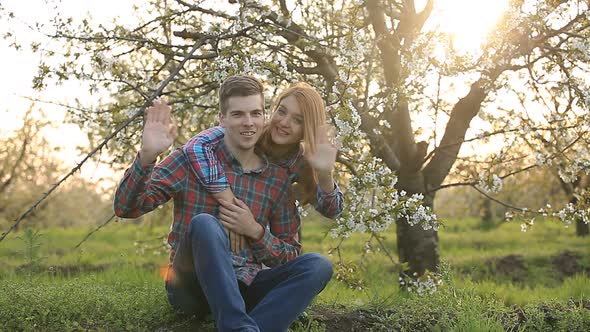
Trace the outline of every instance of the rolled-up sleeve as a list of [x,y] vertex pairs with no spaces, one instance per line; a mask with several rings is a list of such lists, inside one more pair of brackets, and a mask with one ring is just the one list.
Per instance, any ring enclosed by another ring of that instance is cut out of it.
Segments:
[[217,126],[201,132],[190,139],[183,148],[183,150],[195,175],[203,185],[208,192],[217,193],[229,188],[229,184],[224,170],[217,157],[215,152],[219,144],[223,140],[224,134],[224,128]]
[[117,189],[114,199],[114,212],[118,217],[127,218],[137,218],[171,199],[174,194],[182,189],[185,173],[182,163],[179,159],[180,156],[178,150],[165,158],[158,166],[150,165],[143,168],[137,156],[130,168],[127,169]]

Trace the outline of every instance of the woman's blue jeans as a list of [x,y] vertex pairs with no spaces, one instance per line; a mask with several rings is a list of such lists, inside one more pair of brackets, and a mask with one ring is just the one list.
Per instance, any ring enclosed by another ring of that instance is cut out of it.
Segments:
[[237,280],[232,264],[228,238],[219,220],[209,214],[199,214],[193,218],[177,249],[172,266],[172,274],[167,278],[166,287],[169,301],[175,310],[187,314],[202,316],[212,313],[219,331],[261,331],[265,332],[286,331],[291,324],[309,305],[315,296],[321,292],[332,277],[332,265],[326,257],[315,253],[305,254],[277,267],[260,271],[248,288]]

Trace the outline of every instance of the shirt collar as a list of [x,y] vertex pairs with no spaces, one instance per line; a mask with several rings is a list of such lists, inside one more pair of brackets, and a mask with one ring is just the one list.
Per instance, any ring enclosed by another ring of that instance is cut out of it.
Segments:
[[[243,170],[242,166],[239,161],[235,158],[233,154],[227,147],[224,140],[221,140],[218,147],[218,150],[222,155],[225,160],[237,174],[244,174],[244,170]],[[264,153],[257,148],[255,148],[255,152],[262,160],[262,166],[259,168],[251,170],[245,173],[261,173],[265,171],[269,167],[269,163],[268,159]]]

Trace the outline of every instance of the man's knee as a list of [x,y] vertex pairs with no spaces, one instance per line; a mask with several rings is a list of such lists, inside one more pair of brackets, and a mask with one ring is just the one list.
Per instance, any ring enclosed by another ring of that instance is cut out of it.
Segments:
[[214,235],[225,236],[223,228],[221,224],[217,218],[209,214],[203,213],[197,215],[192,218],[188,228],[189,233],[194,239],[195,237],[199,238],[202,236],[209,238]]
[[314,280],[317,280],[326,283],[331,279],[333,273],[333,269],[332,264],[328,258],[323,255],[316,253],[309,253],[300,257],[303,259],[303,268],[308,272],[312,274]]

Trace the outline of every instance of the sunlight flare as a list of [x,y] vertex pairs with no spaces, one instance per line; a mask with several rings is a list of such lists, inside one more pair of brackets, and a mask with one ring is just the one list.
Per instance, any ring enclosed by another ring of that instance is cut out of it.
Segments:
[[472,51],[478,49],[485,40],[486,35],[493,27],[501,16],[504,11],[506,11],[509,5],[509,0],[446,0],[438,2],[438,12],[440,23],[440,28],[453,37],[453,46],[456,50],[466,52]]

